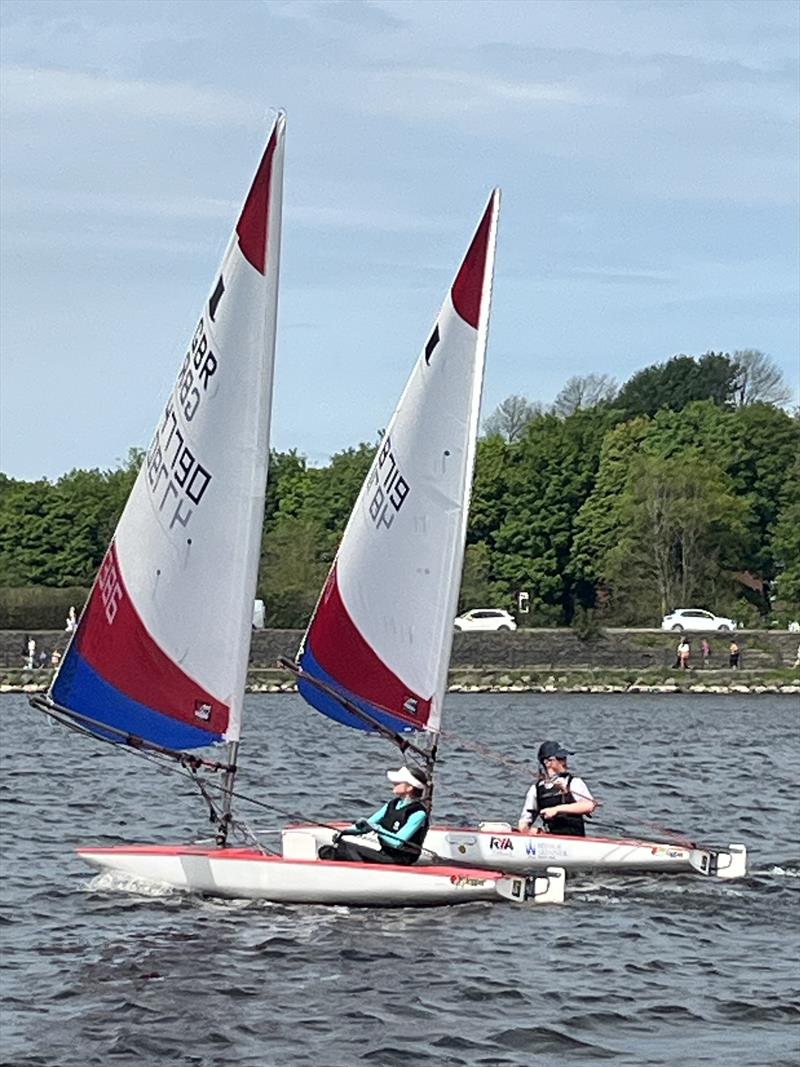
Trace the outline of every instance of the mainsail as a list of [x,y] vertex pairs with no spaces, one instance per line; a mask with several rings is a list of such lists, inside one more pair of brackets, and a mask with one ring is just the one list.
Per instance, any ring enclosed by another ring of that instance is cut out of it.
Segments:
[[113,740],[139,740],[171,749],[189,749],[239,739],[261,536],[268,460],[280,246],[285,118],[280,112],[169,397],[74,636],[49,692],[50,702],[85,727]]
[[[372,729],[370,718],[396,733],[418,730],[438,731],[447,676],[462,567],[477,434],[489,316],[500,190],[494,190],[474,237],[387,428],[349,520],[338,551],[305,636],[299,658],[299,690],[308,703],[335,720],[360,729]],[[347,710],[334,693],[367,714],[369,719]]]

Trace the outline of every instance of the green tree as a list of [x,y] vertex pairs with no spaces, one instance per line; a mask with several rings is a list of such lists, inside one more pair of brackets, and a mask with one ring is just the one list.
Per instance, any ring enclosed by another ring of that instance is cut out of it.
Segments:
[[737,369],[733,361],[726,354],[710,352],[697,359],[686,355],[676,355],[665,363],[652,366],[638,372],[622,386],[613,404],[628,416],[645,415],[654,416],[661,408],[679,411],[692,401],[709,400],[720,406],[730,405],[734,395]]
[[770,543],[770,554],[775,564],[776,579],[775,586],[778,602],[784,613],[795,619],[800,618],[800,452],[795,458],[780,494],[780,509]]
[[325,532],[318,522],[305,518],[285,516],[267,532],[263,541],[258,587],[258,595],[264,600],[267,625],[279,628],[292,628],[305,627],[310,617],[330,566],[330,559],[325,548],[326,543]]
[[503,584],[508,598],[515,599],[518,591],[529,591],[532,625],[571,621],[575,605],[576,579],[572,558],[575,518],[593,486],[603,436],[613,416],[602,408],[580,410],[563,420],[553,415],[541,416],[530,423],[521,441],[511,449],[506,475],[508,487],[506,511],[494,537],[494,576]]
[[643,615],[649,603],[651,619],[657,603],[662,615],[672,608],[731,598],[730,582],[725,573],[741,567],[747,549],[746,502],[736,497],[730,479],[717,467],[691,454],[667,459],[642,454],[632,462],[626,489],[620,500],[618,542],[606,552],[603,570],[613,591],[617,608],[632,621]]
[[599,588],[604,585],[604,569],[606,557],[618,540],[621,502],[627,487],[632,464],[641,451],[651,429],[651,421],[645,417],[639,417],[612,427],[604,436],[600,452],[597,474],[590,493],[576,515],[572,565],[578,582],[577,591],[580,604],[587,609],[595,605]]

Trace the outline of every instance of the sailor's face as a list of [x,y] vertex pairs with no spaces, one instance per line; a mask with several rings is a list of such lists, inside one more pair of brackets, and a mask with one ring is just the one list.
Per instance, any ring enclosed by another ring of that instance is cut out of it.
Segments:
[[412,787],[404,782],[398,782],[393,785],[392,791],[393,795],[403,798],[412,792]]
[[547,773],[550,777],[557,776],[566,773],[567,767],[567,763],[566,759],[553,756],[549,757],[544,760],[544,766]]

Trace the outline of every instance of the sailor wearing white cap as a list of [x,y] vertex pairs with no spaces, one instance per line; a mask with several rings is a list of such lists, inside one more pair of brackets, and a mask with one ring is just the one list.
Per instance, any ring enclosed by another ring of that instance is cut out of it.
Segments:
[[[403,766],[397,770],[387,772],[387,777],[393,784],[391,799],[367,819],[359,819],[335,837],[333,846],[323,846],[319,852],[319,858],[364,862],[411,865],[419,858],[429,821],[428,808],[423,798],[429,782],[426,773],[416,768]],[[377,834],[381,851],[349,841],[346,837],[359,836],[372,832]]]

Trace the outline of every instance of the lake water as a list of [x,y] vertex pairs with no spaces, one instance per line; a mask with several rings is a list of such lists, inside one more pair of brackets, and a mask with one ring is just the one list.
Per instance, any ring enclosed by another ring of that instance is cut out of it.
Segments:
[[[185,840],[208,833],[202,804],[185,783],[126,753],[74,736],[28,708],[23,696],[3,696],[2,834],[0,1062],[20,1067],[187,1065],[246,1067],[516,1067],[590,1064],[767,1067],[798,1063],[798,903],[800,896],[797,703],[790,697],[515,695],[449,696],[445,722],[458,737],[445,738],[437,779],[437,818],[453,823],[484,818],[516,820],[530,778],[510,761],[533,758],[543,737],[559,739],[577,752],[571,763],[603,803],[593,831],[646,834],[642,819],[711,843],[746,842],[751,874],[734,884],[688,876],[618,876],[590,873],[570,878],[564,906],[467,905],[433,909],[367,910],[210,901],[173,894],[134,894],[93,875],[71,852],[77,843]],[[326,819],[367,814],[387,797],[386,769],[399,763],[389,744],[328,723],[293,695],[248,697],[240,790],[296,814]],[[509,762],[493,764],[465,744],[487,744]],[[279,827],[279,816],[254,809],[254,823]]]

